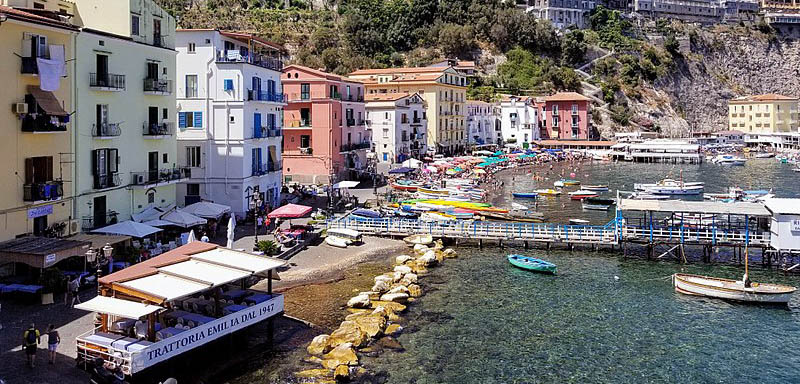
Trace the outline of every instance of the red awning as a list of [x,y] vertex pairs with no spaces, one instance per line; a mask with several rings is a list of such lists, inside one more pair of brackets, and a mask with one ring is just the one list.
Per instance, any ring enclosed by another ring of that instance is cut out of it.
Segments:
[[268,214],[268,218],[297,218],[302,217],[308,214],[312,211],[312,207],[305,206],[301,205],[292,204],[288,204],[277,209]]

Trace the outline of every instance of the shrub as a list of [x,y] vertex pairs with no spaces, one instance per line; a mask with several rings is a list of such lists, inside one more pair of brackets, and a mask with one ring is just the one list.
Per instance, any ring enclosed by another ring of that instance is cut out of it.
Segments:
[[261,252],[268,256],[275,255],[279,253],[281,248],[279,244],[274,241],[270,240],[261,240],[256,245],[256,249]]

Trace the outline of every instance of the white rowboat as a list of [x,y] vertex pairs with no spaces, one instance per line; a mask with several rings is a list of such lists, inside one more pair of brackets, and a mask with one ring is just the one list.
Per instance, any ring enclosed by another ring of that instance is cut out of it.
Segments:
[[676,292],[691,295],[697,295],[746,302],[761,303],[786,304],[790,299],[792,294],[797,288],[783,285],[752,283],[750,287],[746,287],[743,281],[732,280],[698,275],[676,273],[673,276],[673,284]]
[[334,236],[327,236],[325,240],[325,241],[328,245],[340,248],[347,248],[349,242],[345,239]]

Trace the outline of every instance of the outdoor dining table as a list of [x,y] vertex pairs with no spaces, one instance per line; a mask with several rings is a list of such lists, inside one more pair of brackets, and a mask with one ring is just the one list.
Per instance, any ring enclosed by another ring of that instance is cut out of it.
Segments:
[[184,316],[183,318],[185,322],[188,326],[192,328],[201,325],[215,320],[214,318],[198,314],[192,313]]
[[248,295],[248,292],[244,290],[238,289],[234,289],[236,290],[232,290],[225,292],[222,293],[221,298],[227,300],[232,300],[236,301]]

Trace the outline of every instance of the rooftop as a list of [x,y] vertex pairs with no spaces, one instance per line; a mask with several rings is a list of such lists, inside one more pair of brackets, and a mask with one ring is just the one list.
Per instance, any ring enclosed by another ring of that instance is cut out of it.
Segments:
[[413,94],[405,93],[380,93],[376,94],[369,94],[365,96],[365,102],[391,101],[396,101],[410,96]]
[[648,200],[620,199],[619,209],[623,211],[646,211],[672,213],[685,213],[746,215],[753,216],[770,216],[770,213],[765,206],[759,203],[746,203],[742,202],[734,203],[717,202],[695,201],[671,200]]
[[781,214],[800,215],[800,199],[780,198],[772,198],[766,200],[764,204],[768,210],[772,212],[777,214]]
[[56,12],[51,11],[14,8],[0,5],[0,14],[4,14],[10,19],[22,21],[70,30],[77,31],[77,27],[69,23],[62,21]]
[[553,95],[544,97],[544,100],[549,102],[556,101],[590,101],[591,99],[578,93],[574,92],[560,92]]
[[375,75],[384,74],[410,74],[433,73],[441,73],[450,67],[400,67],[396,68],[370,69],[365,69],[357,70],[349,74],[352,76]]
[[598,141],[580,140],[542,140],[534,142],[536,145],[544,147],[555,146],[601,146],[610,147],[617,143],[614,141],[606,141],[602,140]]
[[199,28],[197,29],[177,29],[176,32],[210,31],[215,31],[226,37],[232,38],[240,41],[247,42],[251,40],[279,51],[283,51],[285,49],[278,44],[264,39],[249,33],[241,32],[229,31],[225,31],[217,29],[209,29]]
[[796,101],[799,99],[795,97],[786,96],[778,94],[762,94],[760,95],[756,95],[746,96],[735,98],[730,101],[732,103],[762,102],[779,101]]
[[[291,70],[297,70],[309,73],[329,80],[340,81],[345,81],[345,78],[341,76],[308,67],[295,64],[291,64],[283,68],[283,73],[286,73]],[[281,81],[285,82],[294,80],[296,79],[290,78],[282,78]],[[346,79],[346,81],[351,82],[358,82],[361,80],[351,79]]]

